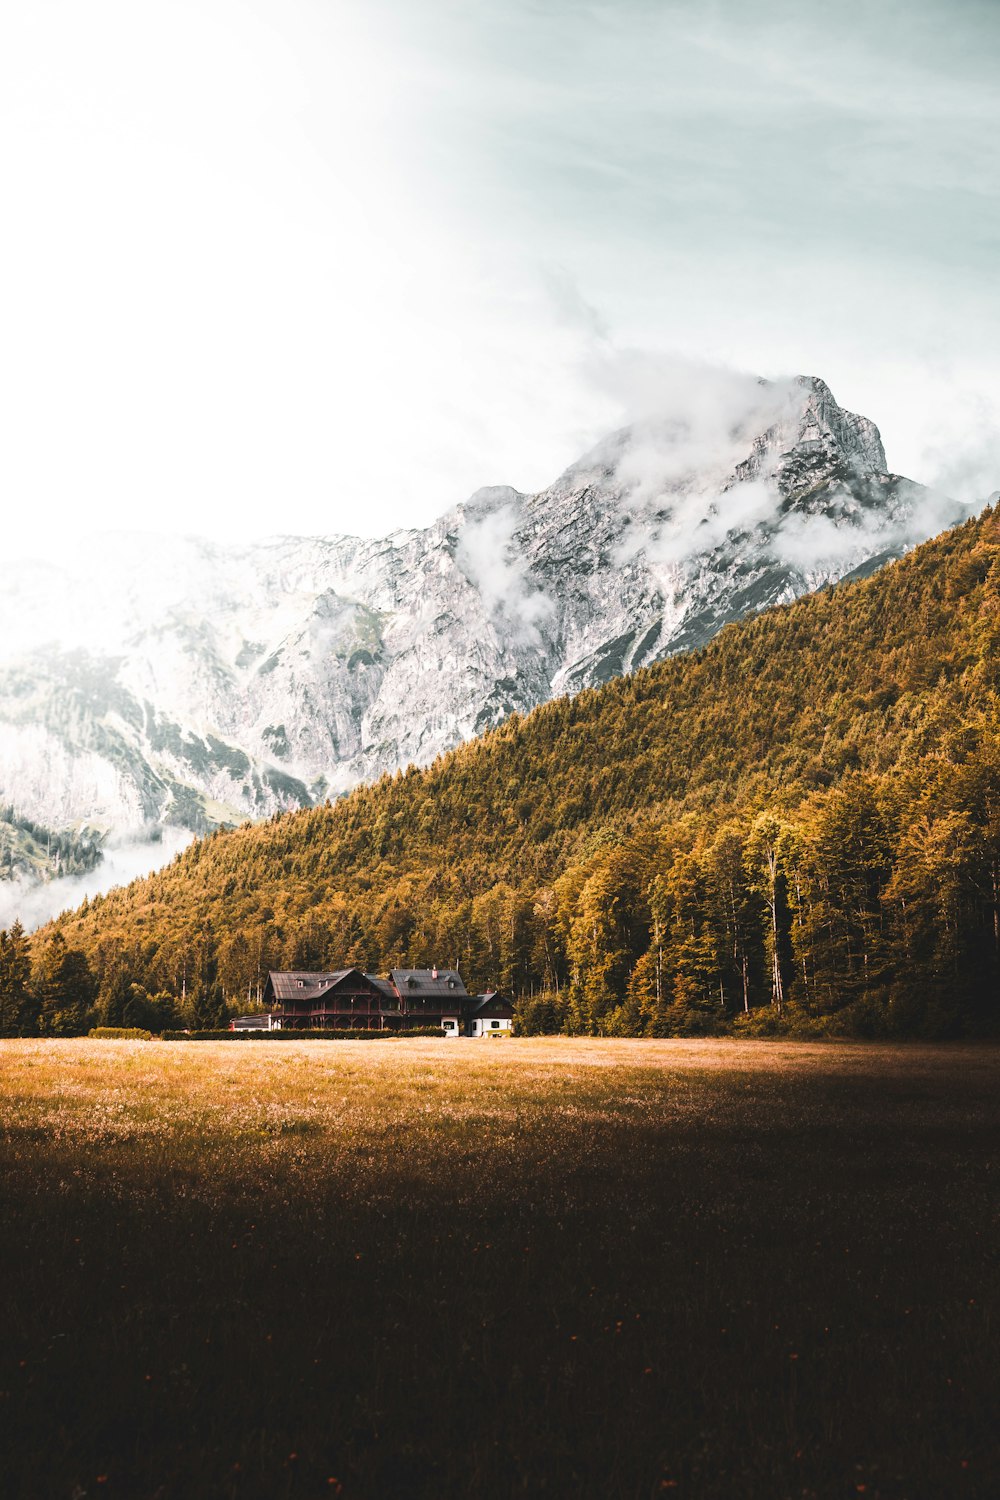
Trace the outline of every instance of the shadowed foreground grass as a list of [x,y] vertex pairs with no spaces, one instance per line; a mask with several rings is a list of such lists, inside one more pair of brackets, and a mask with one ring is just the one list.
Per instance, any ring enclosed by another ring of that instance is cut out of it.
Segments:
[[787,1497],[992,1497],[1000,1492],[994,1311],[998,1051],[993,1049],[717,1042],[613,1042],[542,1039],[502,1042],[183,1044],[73,1041],[0,1043],[0,1314],[0,1492],[5,1497],[305,1497],[650,1496]]

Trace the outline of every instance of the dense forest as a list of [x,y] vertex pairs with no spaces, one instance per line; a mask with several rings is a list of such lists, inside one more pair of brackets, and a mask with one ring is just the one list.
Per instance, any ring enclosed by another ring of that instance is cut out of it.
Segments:
[[728,628],[705,649],[542,707],[418,771],[412,768],[330,804],[202,839],[162,871],[65,915],[30,941],[18,932],[0,936],[0,1027],[68,1031],[98,1019],[109,1024],[217,1024],[225,1010],[255,1004],[268,968],[459,964],[470,988],[500,987],[516,997],[520,1030],[666,1035],[737,1029],[889,1035],[976,1034],[996,1029],[1000,996],[1000,514],[990,509],[863,582],[841,585]]

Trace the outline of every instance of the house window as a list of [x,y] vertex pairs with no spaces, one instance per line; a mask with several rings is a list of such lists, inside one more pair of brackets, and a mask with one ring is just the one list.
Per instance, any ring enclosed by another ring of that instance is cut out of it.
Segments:
[[500,1022],[497,1020],[495,1020],[490,1023],[492,1029],[500,1029]]

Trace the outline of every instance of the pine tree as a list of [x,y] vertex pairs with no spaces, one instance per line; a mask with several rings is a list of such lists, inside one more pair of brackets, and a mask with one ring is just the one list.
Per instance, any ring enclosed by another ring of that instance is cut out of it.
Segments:
[[10,930],[0,932],[0,1035],[33,1034],[38,1030],[38,1007],[31,985],[31,968],[29,943],[19,920],[15,920]]
[[193,1008],[196,1027],[200,1030],[213,1030],[222,1027],[226,1013],[225,995],[219,976],[219,969],[216,948],[212,934],[209,930],[204,936],[199,982],[193,1000]]
[[103,1025],[113,1027],[121,1027],[128,1024],[128,1014],[131,997],[131,982],[128,971],[120,960],[112,965],[106,973],[98,998],[98,1011]]
[[96,989],[88,960],[82,950],[68,947],[61,933],[56,931],[38,956],[34,981],[39,1007],[39,1028],[44,1035],[77,1035],[85,1029],[89,1010],[93,1002]]

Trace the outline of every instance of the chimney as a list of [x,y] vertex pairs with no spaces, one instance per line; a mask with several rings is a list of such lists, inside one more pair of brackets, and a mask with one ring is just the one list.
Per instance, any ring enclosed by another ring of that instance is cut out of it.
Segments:
[[432,980],[438,980],[439,976],[439,972],[436,966],[432,970],[432,975],[431,973]]

